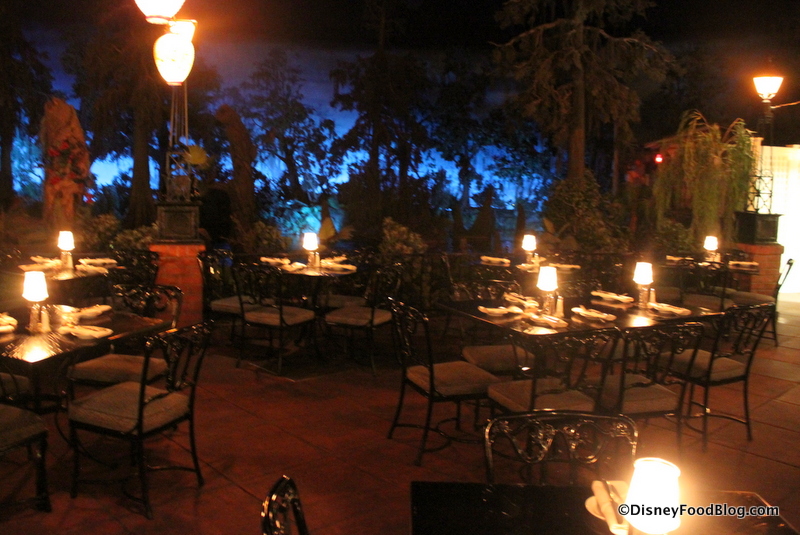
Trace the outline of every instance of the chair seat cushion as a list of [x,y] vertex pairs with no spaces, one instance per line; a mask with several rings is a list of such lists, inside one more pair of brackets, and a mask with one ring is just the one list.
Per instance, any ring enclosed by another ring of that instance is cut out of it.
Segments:
[[321,305],[326,308],[335,308],[335,309],[347,307],[363,307],[367,305],[367,302],[365,298],[360,296],[345,295],[341,294],[330,294],[323,297]]
[[[233,314],[241,314],[241,309],[240,300],[238,296],[232,296],[213,300],[209,304],[210,309],[215,312]],[[252,304],[245,304],[245,310],[251,310],[257,308],[258,305]]]
[[8,405],[0,404],[0,453],[23,443],[35,436],[46,431],[46,427],[42,418],[30,411]]
[[517,372],[520,365],[532,365],[533,357],[522,349],[518,348],[511,344],[499,344],[497,345],[488,345],[466,346],[462,348],[461,355],[464,360],[481,368],[491,373],[500,374],[508,374]]
[[[250,323],[272,326],[276,327],[280,325],[280,313],[278,308],[268,307],[258,307],[250,311],[246,311],[244,316],[246,321]],[[297,325],[314,320],[315,316],[314,311],[298,307],[286,306],[282,306],[283,316],[283,320],[285,324],[290,326]]]
[[22,394],[27,394],[30,390],[30,383],[27,377],[20,375],[4,373],[0,373],[0,395],[12,397]]
[[391,321],[392,317],[390,312],[376,307],[373,319],[371,307],[349,306],[329,312],[325,316],[326,323],[334,325],[343,325],[355,327],[369,327],[371,319],[373,327],[385,324]]
[[[70,379],[78,381],[88,381],[107,384],[114,384],[129,381],[140,382],[142,375],[142,370],[144,363],[144,357],[140,355],[133,355],[112,353],[75,364],[69,371]],[[163,358],[151,358],[148,367],[148,382],[166,372],[167,364]]]
[[[562,382],[555,378],[537,379],[537,395],[534,407],[530,407],[532,380],[511,381],[491,385],[488,390],[488,397],[511,412],[526,412],[530,410],[539,409],[573,410],[585,412],[593,412],[595,403],[593,399],[578,390],[563,390]],[[555,390],[562,390],[556,393],[544,393]]]
[[714,311],[723,311],[735,304],[731,299],[727,297],[723,299],[719,296],[700,294],[693,294],[684,294],[682,304],[685,306],[705,308]]
[[[631,386],[624,391],[624,398],[620,412],[627,415],[654,413],[666,413],[677,410],[680,401],[678,395],[662,385],[653,384],[648,386],[636,387]],[[607,377],[600,396],[600,405],[607,410],[615,410],[619,394],[620,384],[620,374]],[[626,386],[638,383],[648,383],[649,379],[643,376],[635,374],[624,374]]]
[[[699,350],[692,366],[691,373],[688,373],[690,355],[684,354],[676,355],[673,365],[675,370],[694,379],[705,378],[711,357],[711,352],[704,350]],[[738,377],[744,378],[746,374],[746,368],[745,364],[727,357],[718,357],[713,362],[710,378],[711,382],[726,380]]]
[[[464,361],[454,361],[434,364],[435,386],[436,392],[443,396],[458,396],[485,395],[489,385],[499,382],[501,380],[490,373]],[[421,365],[408,367],[407,378],[420,388],[427,392],[429,388],[430,376],[428,368]]]
[[[137,420],[140,382],[124,382],[102,389],[71,402],[68,411],[69,421],[100,427],[122,433],[134,433]],[[163,389],[147,386],[145,392],[146,400],[162,395],[145,406],[143,432],[148,432],[185,417],[189,412],[189,397],[179,393],[167,393]]]
[[742,291],[732,291],[728,297],[737,305],[756,305],[766,303],[775,303],[776,299],[772,296],[769,295]]

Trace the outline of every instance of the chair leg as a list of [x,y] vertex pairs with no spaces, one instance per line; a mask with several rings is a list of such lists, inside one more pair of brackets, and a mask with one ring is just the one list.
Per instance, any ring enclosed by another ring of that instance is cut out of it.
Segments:
[[147,475],[147,469],[144,457],[144,445],[142,441],[138,440],[134,442],[134,448],[136,452],[137,461],[141,490],[142,500],[145,511],[145,515],[148,519],[152,519],[152,509],[149,500],[149,487]]
[[48,445],[46,435],[43,435],[39,444],[36,466],[36,508],[49,513],[52,509],[48,488],[46,468],[46,454]]
[[708,424],[710,416],[709,402],[710,390],[711,389],[707,386],[704,387],[703,404],[703,412],[702,416],[703,420],[702,432],[703,438],[703,449],[704,453],[707,449],[708,437]]
[[195,434],[195,422],[193,414],[189,420],[189,436],[192,459],[198,482],[198,486],[204,486],[204,478],[202,474],[197,452]]
[[402,381],[401,388],[398,403],[392,424],[391,424],[389,432],[387,438],[390,439],[393,437],[393,433],[397,426],[402,409],[404,401],[405,391],[406,386],[405,381]]
[[71,485],[70,494],[71,498],[77,497],[79,473],[80,471],[80,456],[78,439],[77,434],[77,430],[71,424],[70,429],[70,441],[73,452],[72,482]]
[[371,368],[373,376],[377,376],[377,371],[375,362],[374,349],[374,332],[372,329],[368,329],[366,334],[367,338],[367,350]]
[[[746,377],[743,383],[743,385],[744,418],[746,427],[748,441],[752,441],[752,433],[750,416],[749,405],[749,389],[748,380]],[[776,336],[777,339],[777,333]]]
[[427,440],[430,429],[434,402],[433,401],[429,396],[427,406],[425,423],[423,428],[423,432],[417,457],[414,465],[421,466],[422,462],[422,458],[426,448]]

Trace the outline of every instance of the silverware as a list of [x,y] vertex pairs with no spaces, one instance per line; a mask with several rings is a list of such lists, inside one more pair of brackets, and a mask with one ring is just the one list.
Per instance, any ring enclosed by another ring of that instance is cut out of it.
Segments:
[[608,493],[611,500],[614,511],[615,518],[618,524],[624,524],[625,520],[619,512],[618,507],[621,503],[624,503],[614,487],[606,480],[602,480],[606,490]]

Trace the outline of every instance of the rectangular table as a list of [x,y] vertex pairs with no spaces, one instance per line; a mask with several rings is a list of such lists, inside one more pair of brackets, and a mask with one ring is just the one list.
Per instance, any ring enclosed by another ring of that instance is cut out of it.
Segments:
[[[411,485],[411,535],[606,535],[610,533],[605,522],[589,513],[585,506],[585,500],[592,495],[590,489],[585,487],[568,487],[450,482],[436,482],[414,481]],[[735,517],[684,516],[680,527],[673,533],[677,535],[687,534],[721,535],[735,533],[745,535],[798,535],[797,531],[780,516],[747,517],[742,519]],[[726,503],[732,507],[769,505],[757,493],[736,491],[697,491],[683,500],[687,505],[704,507],[712,503]]]
[[[107,352],[114,342],[165,330],[170,327],[170,322],[156,318],[147,318],[126,312],[111,312],[81,323],[105,327],[112,330],[113,334],[107,337],[94,339],[81,339],[68,334],[60,334],[55,331],[49,333],[31,334],[24,332],[24,327],[28,321],[26,314],[16,313],[20,328],[14,333],[0,335],[0,358],[11,372],[26,376],[30,379],[33,401],[33,410],[38,413],[56,410],[58,407],[44,405],[44,401],[59,401],[56,396],[46,396],[42,391],[42,379],[46,374],[56,375],[67,359],[75,358],[81,355],[99,355]],[[59,326],[55,322],[54,330]]]

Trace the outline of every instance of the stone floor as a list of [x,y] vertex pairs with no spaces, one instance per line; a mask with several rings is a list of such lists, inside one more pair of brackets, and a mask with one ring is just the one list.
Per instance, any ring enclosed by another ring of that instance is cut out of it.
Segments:
[[[413,464],[419,433],[414,429],[400,429],[393,440],[385,438],[396,402],[399,371],[389,354],[379,355],[379,375],[347,361],[315,368],[310,362],[285,360],[287,377],[277,377],[248,366],[234,367],[235,349],[225,344],[223,331],[207,360],[197,401],[198,449],[207,483],[199,489],[191,472],[159,472],[151,475],[154,520],[147,520],[115,483],[83,485],[77,498],[69,498],[71,455],[64,440],[56,432],[53,415],[48,417],[52,429],[48,459],[53,511],[46,514],[21,506],[0,507],[0,532],[4,535],[49,533],[70,534],[259,534],[261,502],[274,481],[283,474],[291,475],[298,484],[313,535],[408,534],[410,525],[409,486],[412,480],[483,481],[484,475],[482,451],[476,444],[457,444],[425,457],[422,468]],[[776,348],[770,340],[762,345],[750,382],[755,439],[748,443],[743,425],[714,420],[708,450],[703,452],[696,433],[685,434],[683,456],[677,456],[674,432],[667,421],[655,420],[641,428],[640,455],[658,455],[674,461],[682,468],[682,485],[758,492],[796,526],[800,524],[800,387],[800,295],[781,296],[780,319],[781,346]],[[8,455],[0,463],[0,502],[31,494],[30,467],[23,456]],[[150,460],[189,461],[184,428],[149,443]],[[740,387],[717,388],[712,403],[740,409]],[[125,450],[110,441],[88,442],[89,447],[104,457],[125,457]],[[421,418],[423,402],[411,395],[408,418]],[[102,478],[109,470],[87,461],[84,466]],[[452,413],[446,404],[437,413],[443,417]],[[325,345],[326,354],[334,354],[335,346]]]

